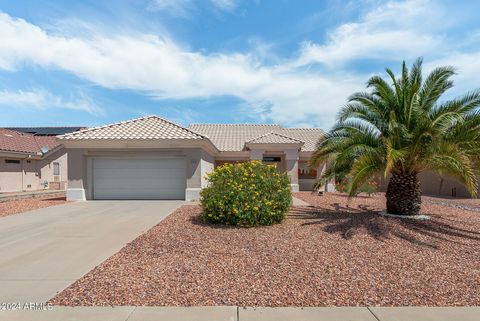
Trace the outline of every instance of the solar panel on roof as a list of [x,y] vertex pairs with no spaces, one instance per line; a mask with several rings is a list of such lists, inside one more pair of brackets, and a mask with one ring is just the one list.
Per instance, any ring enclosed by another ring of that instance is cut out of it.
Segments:
[[21,132],[28,133],[39,136],[54,136],[61,135],[69,133],[83,129],[86,127],[77,126],[75,127],[7,127],[7,130],[8,129]]

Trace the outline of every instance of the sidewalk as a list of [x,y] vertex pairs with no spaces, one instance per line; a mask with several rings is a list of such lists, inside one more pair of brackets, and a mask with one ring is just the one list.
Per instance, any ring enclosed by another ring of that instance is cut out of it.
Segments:
[[17,321],[21,320],[38,321],[71,321],[75,320],[90,321],[165,321],[169,320],[190,321],[298,321],[414,321],[475,321],[480,320],[480,307],[374,307],[341,307],[277,308],[244,308],[225,306],[201,307],[69,307],[53,306],[52,310],[48,311],[20,310],[0,311],[0,320]]
[[298,198],[292,196],[292,205],[295,206],[310,206],[312,205]]

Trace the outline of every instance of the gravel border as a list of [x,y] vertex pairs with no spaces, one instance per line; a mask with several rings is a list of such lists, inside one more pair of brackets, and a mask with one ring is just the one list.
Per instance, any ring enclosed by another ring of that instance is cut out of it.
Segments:
[[[451,201],[437,201],[429,199],[423,199],[423,202],[428,202],[428,203],[447,207],[464,210],[476,212],[480,212],[480,205],[478,206],[474,206],[463,204],[454,203]],[[480,199],[479,202],[480,204]]]
[[200,218],[201,208],[197,206],[183,206],[157,225],[125,247],[51,300],[52,304],[78,306],[138,305],[155,306],[210,306],[214,305],[265,306],[474,306],[480,305],[480,217],[475,213],[427,204],[421,210],[433,218],[427,221],[399,220],[377,214],[384,208],[383,196],[349,199],[341,195],[316,196],[309,193],[297,193],[294,195],[313,205],[293,208],[284,222],[270,227],[248,228],[223,227],[206,224]]
[[388,213],[387,211],[381,211],[379,214],[383,216],[388,217],[403,219],[420,220],[427,220],[431,219],[431,217],[425,214],[411,215],[401,215]]
[[59,205],[67,203],[65,196],[62,195],[58,196],[51,196],[39,198],[39,197],[32,198],[26,199],[21,199],[11,200],[0,202],[0,217],[3,217],[37,209],[53,206]]

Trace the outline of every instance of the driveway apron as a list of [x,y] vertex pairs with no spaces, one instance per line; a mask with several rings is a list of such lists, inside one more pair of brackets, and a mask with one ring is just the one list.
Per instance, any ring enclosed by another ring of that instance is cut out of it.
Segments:
[[0,302],[20,303],[33,302],[45,302],[80,278],[141,234],[155,225],[184,203],[183,201],[85,201],[40,209],[20,214],[0,218]]

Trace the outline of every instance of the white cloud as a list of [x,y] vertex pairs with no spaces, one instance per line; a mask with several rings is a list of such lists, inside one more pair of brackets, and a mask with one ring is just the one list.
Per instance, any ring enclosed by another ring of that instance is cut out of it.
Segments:
[[10,91],[6,90],[0,91],[0,106],[11,108],[17,107],[22,108],[34,108],[42,110],[50,108],[56,108],[76,110],[84,111],[94,115],[102,114],[102,111],[90,98],[83,94],[81,94],[71,100],[67,100],[59,96],[57,96],[43,89],[35,89],[31,90],[25,91],[20,90],[16,91]]
[[[179,18],[190,18],[191,14],[196,10],[199,5],[192,0],[154,0],[149,3],[148,9],[154,11],[160,11],[165,12],[172,16]],[[226,12],[230,12],[234,11],[237,7],[237,0],[209,0],[211,6],[216,9]]]
[[178,17],[185,18],[189,17],[193,4],[192,0],[155,0],[150,3],[148,9],[155,11],[163,11],[168,13],[173,16]]
[[232,11],[236,8],[237,4],[236,0],[211,0],[211,3],[217,8],[224,11]]
[[[270,66],[258,52],[266,51],[252,49],[249,54],[231,53],[208,53],[193,51],[180,45],[169,37],[149,34],[92,34],[88,36],[60,36],[51,34],[35,25],[20,19],[13,18],[6,14],[0,14],[0,69],[15,70],[26,64],[38,65],[46,68],[58,68],[106,88],[135,90],[160,99],[184,99],[235,96],[245,101],[245,112],[259,119],[275,121],[287,125],[309,124],[327,129],[331,126],[336,113],[351,93],[363,89],[369,75],[352,73],[343,66],[354,59],[403,60],[416,57],[429,50],[445,54],[443,38],[423,28],[426,24],[437,30],[442,28],[438,20],[443,14],[433,5],[420,1],[390,2],[362,16],[358,21],[342,25],[332,31],[326,44],[305,43],[299,56]],[[322,72],[304,66],[313,62],[335,67]],[[458,54],[459,61],[465,61],[465,67],[476,59]],[[467,69],[464,76],[474,81],[477,74]],[[439,57],[436,62],[443,62],[451,58]]]
[[[95,36],[83,38],[53,36],[36,26],[20,19],[15,19],[5,14],[1,14],[0,22],[0,68],[11,70],[19,68],[25,63],[66,70],[80,77],[107,88],[139,90],[161,99],[203,98],[217,96],[237,96],[253,106],[269,106],[267,113],[261,111],[259,116],[288,124],[303,122],[308,118],[312,124],[329,127],[338,107],[343,104],[344,98],[363,83],[351,77],[324,76],[317,74],[278,66],[274,67],[262,65],[255,57],[247,54],[205,54],[191,51],[181,47],[172,40],[152,35],[131,36],[127,35],[116,35],[112,37]],[[258,109],[252,108],[251,113],[255,113]]]
[[298,66],[314,63],[320,63],[331,66],[337,66],[356,59],[374,59],[393,60],[414,58],[423,55],[439,48],[444,38],[431,32],[435,29],[445,28],[439,19],[442,14],[436,6],[427,0],[411,0],[400,2],[388,2],[363,16],[356,22],[342,24],[329,33],[325,44],[319,44],[311,42],[305,42],[302,47],[300,58],[295,62]]

